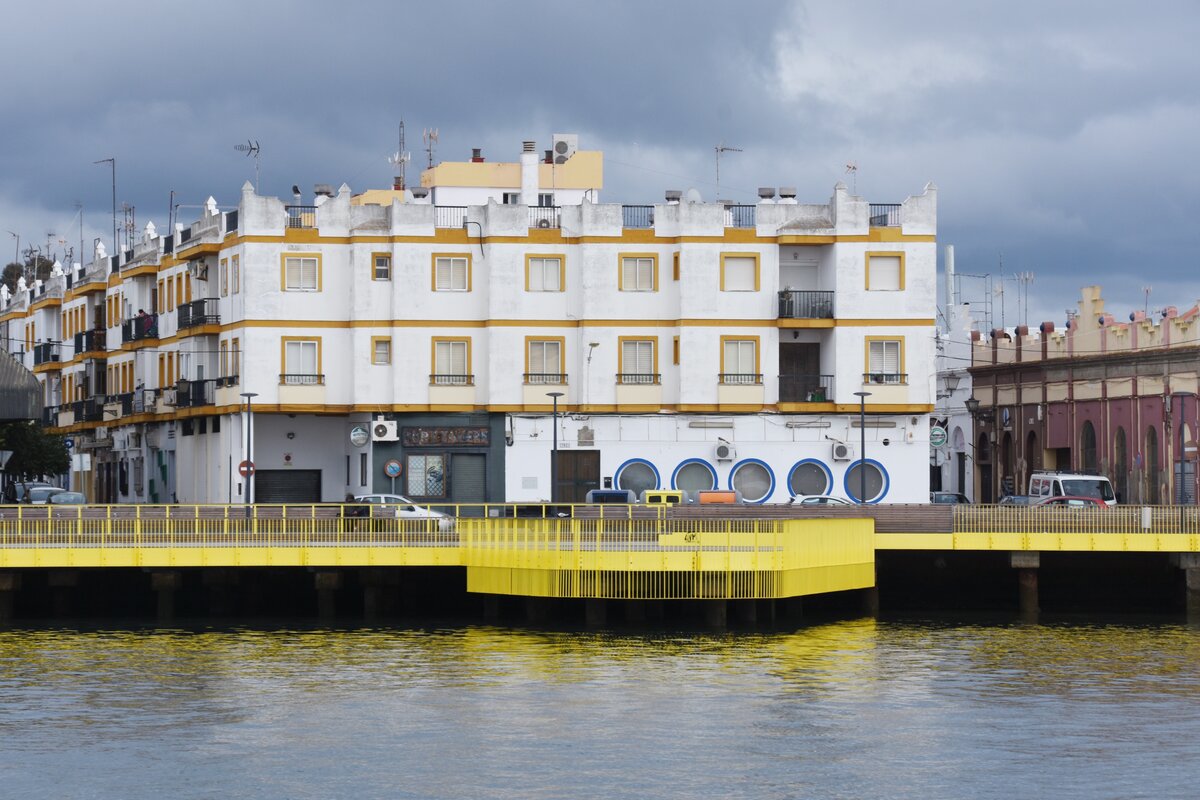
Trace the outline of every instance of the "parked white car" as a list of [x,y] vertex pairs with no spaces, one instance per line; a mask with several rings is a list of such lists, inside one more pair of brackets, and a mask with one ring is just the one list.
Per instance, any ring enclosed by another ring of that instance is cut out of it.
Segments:
[[442,512],[420,506],[405,496],[394,494],[370,494],[355,497],[355,501],[369,505],[371,509],[371,516],[375,517],[391,515],[398,519],[415,520],[436,520],[439,531],[450,531],[455,529],[455,518]]
[[847,500],[838,497],[825,495],[810,495],[808,496],[797,496],[791,502],[801,505],[854,505]]

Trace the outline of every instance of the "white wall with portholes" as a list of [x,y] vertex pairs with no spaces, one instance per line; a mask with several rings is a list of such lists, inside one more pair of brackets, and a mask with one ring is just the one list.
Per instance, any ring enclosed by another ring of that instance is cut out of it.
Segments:
[[[599,452],[601,481],[611,480],[611,488],[632,490],[638,497],[646,490],[677,489],[691,493],[708,489],[737,490],[746,503],[785,503],[795,498],[826,495],[857,501],[865,483],[866,502],[928,503],[928,449],[926,416],[875,417],[866,433],[866,460],[859,462],[860,432],[847,417],[786,417],[778,415],[747,415],[720,419],[690,415],[559,415],[559,450],[587,450]],[[507,499],[514,502],[549,501],[552,417],[513,415],[509,417],[505,467]],[[849,456],[834,444],[851,445]]]

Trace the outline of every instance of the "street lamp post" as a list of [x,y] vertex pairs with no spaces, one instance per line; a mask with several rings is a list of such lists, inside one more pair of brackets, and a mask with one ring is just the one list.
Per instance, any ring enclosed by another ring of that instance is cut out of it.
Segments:
[[860,399],[860,456],[859,460],[860,476],[860,485],[859,504],[866,504],[866,482],[865,439],[865,399],[873,393],[866,391],[859,391],[852,393]]
[[259,395],[254,392],[243,392],[240,396],[246,399],[247,428],[246,439],[246,462],[248,466],[248,473],[245,477],[244,493],[245,515],[247,521],[251,515],[251,488],[253,477],[252,442],[252,399]]
[[551,503],[558,502],[557,481],[557,469],[558,453],[557,434],[558,398],[563,396],[563,392],[553,391],[545,394],[552,399],[552,440],[551,479]]

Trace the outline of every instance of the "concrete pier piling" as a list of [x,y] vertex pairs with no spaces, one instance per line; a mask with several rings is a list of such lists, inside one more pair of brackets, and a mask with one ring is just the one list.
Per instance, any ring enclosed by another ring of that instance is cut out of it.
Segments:
[[317,593],[318,617],[323,621],[332,621],[336,616],[336,591],[342,587],[343,577],[341,571],[329,570],[322,570],[314,573],[314,583]]
[[13,571],[0,572],[0,624],[8,624],[14,619],[15,609],[15,597],[21,586],[21,573]]
[[1023,618],[1036,619],[1040,611],[1038,582],[1040,565],[1040,552],[1013,551],[1010,555],[1010,564],[1017,574],[1019,612]]
[[395,614],[398,598],[398,588],[400,584],[400,576],[398,570],[386,568],[367,568],[362,573],[360,578],[363,590],[363,610],[365,619],[372,620]]
[[80,576],[79,570],[69,569],[51,569],[47,575],[47,582],[52,594],[52,607],[54,615],[59,618],[71,616],[74,596],[79,585]]
[[585,622],[588,627],[601,627],[605,625],[607,621],[607,602],[602,599],[593,599],[585,600]]
[[728,623],[728,602],[724,600],[709,600],[704,602],[705,616],[706,623],[710,628],[721,629],[726,628]]
[[178,571],[170,570],[156,571],[151,573],[151,585],[156,595],[156,604],[157,618],[161,623],[174,619],[176,606],[175,601],[177,591],[182,587],[182,576]]

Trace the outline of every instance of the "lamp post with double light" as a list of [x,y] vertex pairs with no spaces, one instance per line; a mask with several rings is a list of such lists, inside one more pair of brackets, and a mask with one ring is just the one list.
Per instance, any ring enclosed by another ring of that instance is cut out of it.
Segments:
[[551,503],[558,502],[557,479],[558,446],[557,442],[558,416],[558,399],[563,396],[563,392],[553,391],[545,394],[552,399],[552,448],[551,471]]
[[873,394],[867,391],[859,391],[852,394],[860,399],[860,456],[859,460],[860,478],[860,492],[858,500],[859,504],[866,504],[866,473],[865,444],[865,399]]

